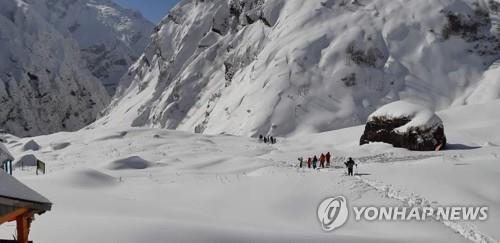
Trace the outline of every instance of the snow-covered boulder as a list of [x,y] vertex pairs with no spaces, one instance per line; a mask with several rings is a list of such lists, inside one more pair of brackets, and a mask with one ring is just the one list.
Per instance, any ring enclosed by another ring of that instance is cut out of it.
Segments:
[[152,166],[154,164],[138,156],[133,156],[127,158],[121,159],[114,161],[109,164],[108,169],[113,170],[123,170],[134,169],[139,170],[146,169]]
[[37,165],[37,161],[38,159],[32,154],[29,154],[22,156],[20,159],[16,161],[14,165],[16,168],[23,167],[36,167]]
[[29,141],[25,144],[24,145],[23,147],[24,151],[32,150],[33,151],[38,151],[40,148],[40,146],[35,140],[31,140]]
[[379,109],[369,116],[364,133],[360,140],[360,144],[363,145],[372,142],[382,142],[391,144],[396,147],[406,148],[411,150],[424,151],[433,151],[437,149],[443,149],[446,144],[446,137],[444,133],[444,128],[442,120],[432,111],[424,107],[404,101],[398,101],[384,106]]

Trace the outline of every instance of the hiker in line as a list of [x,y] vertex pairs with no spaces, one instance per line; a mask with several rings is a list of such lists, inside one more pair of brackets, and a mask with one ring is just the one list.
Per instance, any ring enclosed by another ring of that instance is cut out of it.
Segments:
[[270,140],[271,144],[274,144],[274,139],[271,135]]
[[312,161],[313,160],[309,157],[307,162],[309,170],[311,167]]
[[326,162],[326,166],[329,167],[330,167],[331,161],[331,156],[330,152],[327,152],[326,156],[325,154]]
[[264,143],[267,143],[268,141],[267,137],[264,137]]
[[344,163],[346,166],[348,170],[348,176],[353,176],[353,171],[355,165],[357,168],[357,165],[350,156],[348,160],[348,161]]
[[261,141],[262,142],[264,137],[263,136],[261,133],[259,136],[259,141]]
[[322,153],[320,157],[320,166],[321,168],[325,168],[325,164],[326,158],[324,154]]
[[299,162],[299,168],[302,168],[303,166],[303,157],[300,157],[298,158]]
[[317,164],[318,160],[317,156],[314,156],[313,161],[313,169],[316,169],[317,168]]

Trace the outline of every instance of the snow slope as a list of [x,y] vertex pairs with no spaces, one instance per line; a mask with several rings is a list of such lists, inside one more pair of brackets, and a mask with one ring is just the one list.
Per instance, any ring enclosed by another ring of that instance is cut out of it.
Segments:
[[8,132],[21,136],[45,134],[63,130],[76,130],[94,121],[97,115],[108,103],[109,97],[101,83],[90,73],[81,60],[78,43],[62,33],[41,14],[31,1],[13,0],[3,0],[0,5],[0,127]]
[[493,64],[490,67],[483,75],[483,79],[478,85],[468,99],[468,103],[475,104],[486,103],[491,100],[500,99],[500,61],[498,61]]
[[323,0],[234,0],[190,1],[186,0],[180,2],[158,26],[145,53],[130,69],[100,124],[158,127],[210,134],[228,133],[242,135],[292,135],[326,131],[364,123],[368,115],[382,105],[399,100],[415,100],[434,110],[465,104],[486,102],[497,98],[500,91],[499,80],[494,62],[500,58],[499,34],[498,30],[499,2],[495,0],[465,0],[421,1],[391,0],[375,1],[367,0],[345,1]]
[[[110,127],[91,126],[76,132],[63,132],[51,135],[20,139],[12,136],[6,136],[8,147],[17,159],[26,154],[33,154],[47,163],[47,175],[35,177],[33,167],[14,171],[18,178],[54,202],[53,210],[33,221],[31,237],[36,242],[62,242],[69,238],[76,242],[333,242],[498,242],[500,236],[497,229],[500,222],[500,194],[498,190],[500,167],[500,131],[498,127],[500,120],[500,100],[486,104],[458,107],[438,112],[447,130],[450,150],[438,152],[413,152],[383,144],[357,145],[363,130],[363,126],[316,134],[306,134],[289,138],[278,138],[278,145],[268,145],[251,138],[223,135],[214,136],[151,128]],[[347,224],[333,233],[323,233],[316,217],[316,207],[325,197],[345,195],[350,205],[370,206],[385,205],[401,206],[418,204],[443,205],[470,205],[489,206],[489,221],[468,223],[429,220],[425,222],[355,222],[351,217]],[[332,151],[335,168],[318,171],[297,168],[296,158],[312,156],[327,151]],[[360,164],[357,178],[346,177],[341,165],[350,155]],[[33,140],[41,146],[39,151],[24,151],[23,144]],[[0,228],[0,237],[8,238],[15,229],[15,225]]]

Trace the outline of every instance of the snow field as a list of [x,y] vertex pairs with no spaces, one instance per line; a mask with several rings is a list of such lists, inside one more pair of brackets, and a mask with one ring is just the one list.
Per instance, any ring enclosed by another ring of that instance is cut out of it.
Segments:
[[[465,107],[440,112],[455,149],[441,152],[412,152],[382,144],[356,145],[363,127],[356,127],[325,133],[278,139],[278,145],[261,144],[256,139],[226,135],[208,136],[158,129],[134,128],[89,128],[73,133],[61,133],[25,139],[10,137],[9,148],[16,158],[25,153],[32,153],[47,163],[47,175],[35,177],[33,169],[15,170],[16,176],[54,202],[53,210],[38,218],[33,224],[32,238],[38,242],[60,242],[70,238],[75,242],[155,242],[167,240],[173,242],[321,242],[339,241],[346,242],[465,242],[495,242],[499,237],[496,227],[500,213],[500,196],[494,185],[498,184],[500,147],[487,144],[497,144],[500,138],[496,136],[482,137],[483,133],[498,134],[496,125],[500,117],[488,111],[500,108],[499,101],[482,105],[482,112],[475,107]],[[422,198],[434,205],[486,205],[490,207],[490,218],[487,222],[449,224],[432,220],[424,222],[355,222],[352,217],[345,226],[332,233],[322,232],[316,217],[316,207],[325,197],[345,195],[350,205],[363,206],[403,206]],[[297,158],[332,151],[336,168],[315,171],[297,168]],[[345,176],[345,171],[339,167],[348,155],[360,163],[358,171],[362,176],[351,178]],[[34,139],[40,146],[39,151],[24,151],[22,144]],[[14,227],[1,228],[0,236],[8,238]],[[66,144],[64,148],[55,150],[53,144]],[[471,110],[475,112],[474,117],[470,117]]]

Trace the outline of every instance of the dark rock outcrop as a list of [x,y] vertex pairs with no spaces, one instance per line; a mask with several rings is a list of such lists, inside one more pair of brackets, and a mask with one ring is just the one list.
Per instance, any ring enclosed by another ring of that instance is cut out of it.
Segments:
[[[375,114],[370,117],[366,125],[364,133],[360,140],[360,146],[372,142],[381,142],[391,144],[395,147],[418,151],[432,151],[444,149],[447,141],[444,131],[444,127],[440,118],[431,112],[432,116],[427,115],[430,111],[425,111],[427,116],[429,117],[428,122],[420,124],[422,116],[416,117],[420,115],[416,113],[412,115],[403,115],[399,116]],[[419,119],[419,122],[411,121],[414,119]]]

